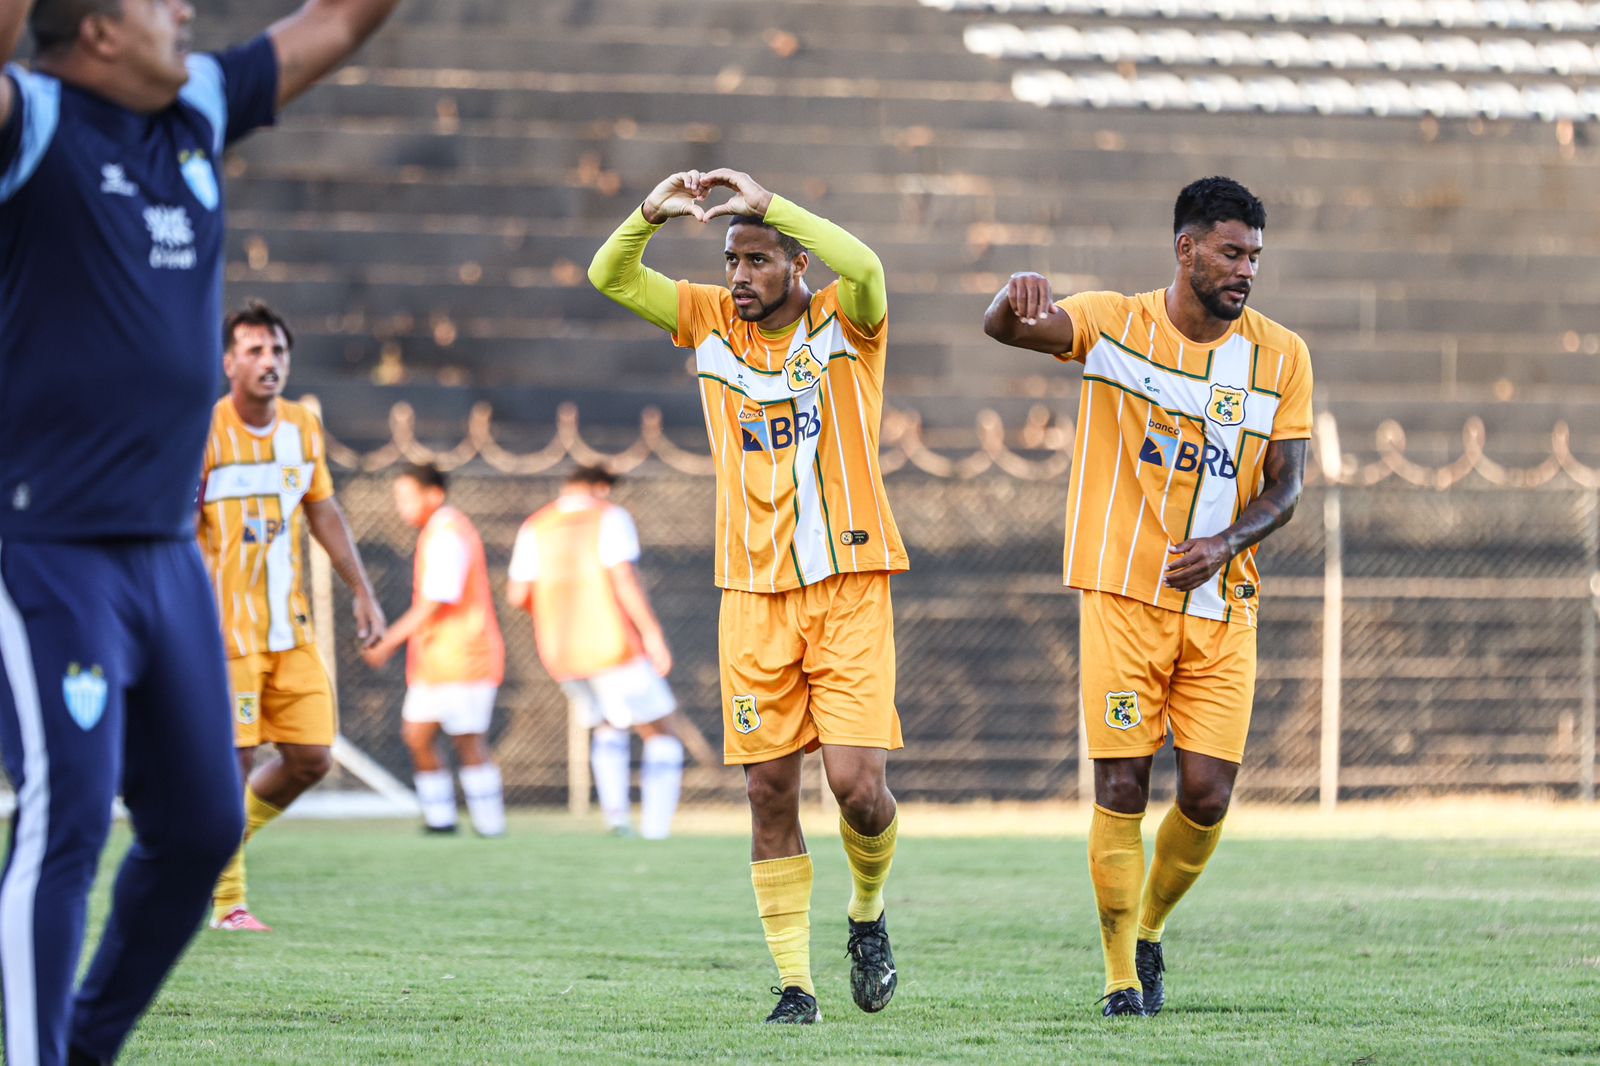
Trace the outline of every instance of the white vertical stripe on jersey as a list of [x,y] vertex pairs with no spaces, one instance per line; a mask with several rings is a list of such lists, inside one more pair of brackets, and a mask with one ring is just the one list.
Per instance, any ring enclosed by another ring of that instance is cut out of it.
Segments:
[[50,800],[49,761],[40,700],[28,634],[21,613],[0,580],[0,652],[18,721],[22,751],[23,783],[16,800],[15,829],[11,855],[0,890],[0,971],[4,976],[5,1040],[6,1060],[13,1063],[33,1063],[39,1061],[36,954],[34,938],[36,894],[48,841]]
[[1157,557],[1157,567],[1151,604],[1158,607],[1163,587],[1163,576],[1172,545],[1171,532],[1166,527],[1166,512],[1171,489],[1177,466],[1177,448],[1181,447],[1181,418],[1175,427],[1180,429],[1179,442],[1175,447],[1173,459],[1168,468],[1168,473],[1163,492],[1160,512],[1157,517],[1160,525],[1167,534],[1166,548],[1170,550]]
[[[835,441],[843,484],[846,509],[846,529],[852,530],[856,528],[847,465],[842,441],[843,429],[836,412],[836,407],[831,372],[826,378],[828,412],[833,430],[832,436]],[[852,570],[858,570],[858,549],[852,537],[849,549],[851,558]]]
[[[1133,534],[1131,538],[1125,563],[1124,579],[1121,589],[1121,595],[1127,596],[1131,582],[1131,570],[1139,538],[1142,531],[1144,510],[1141,508],[1138,519],[1135,523]],[[1154,402],[1148,402],[1144,417],[1147,424],[1151,421],[1155,407]],[[1142,455],[1134,459],[1135,483],[1137,487],[1140,472],[1139,463],[1143,462]]]
[[[302,439],[298,426],[282,419],[272,438],[273,464],[278,470],[277,501],[279,505],[279,529],[264,550],[269,624],[268,650],[274,652],[286,651],[296,646],[296,627],[290,599],[295,587],[295,573],[291,519],[309,486]],[[292,487],[287,482],[287,473],[290,469],[298,472]]]
[[[1200,481],[1190,525],[1190,538],[1214,536],[1232,523],[1238,504],[1237,480],[1207,475],[1203,466],[1199,473]],[[1252,345],[1236,335],[1215,351],[1211,377],[1214,382],[1248,382]],[[1190,593],[1186,613],[1219,619],[1225,616],[1227,605],[1218,588],[1218,582],[1209,581]],[[1222,426],[1210,418],[1208,410],[1205,425],[1207,443],[1226,450],[1233,459],[1237,476],[1243,426]],[[1251,398],[1265,401],[1271,398],[1257,395]]]
[[[806,440],[796,439],[794,464],[798,509],[795,533],[796,555],[802,570],[801,578],[804,584],[811,584],[833,573],[827,524],[823,516],[820,487],[816,471],[816,457],[821,438],[821,427],[819,423],[816,435]],[[821,418],[820,389],[813,388],[812,394],[817,400],[817,416]],[[798,401],[795,406],[797,414],[800,408]]]
[[1133,320],[1133,312],[1130,311],[1127,317],[1124,330],[1120,339],[1122,344],[1126,344],[1128,335],[1130,333]]

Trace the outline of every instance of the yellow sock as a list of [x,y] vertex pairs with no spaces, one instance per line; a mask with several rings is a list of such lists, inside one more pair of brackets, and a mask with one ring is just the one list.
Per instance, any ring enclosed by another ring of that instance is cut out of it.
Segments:
[[246,886],[244,846],[256,832],[281,814],[282,809],[264,801],[246,783],[244,795],[244,805],[246,817],[246,828],[240,847],[218,878],[213,894],[213,917],[220,918],[246,903]]
[[1167,918],[1178,902],[1197,880],[1215,849],[1220,836],[1222,822],[1208,827],[1198,825],[1185,816],[1174,803],[1158,830],[1153,860],[1143,892],[1138,932],[1138,939],[1156,941],[1161,939]]
[[796,986],[814,996],[810,964],[810,926],[809,913],[813,879],[813,866],[809,853],[752,863],[752,881],[768,947],[778,968],[780,987]]
[[898,813],[885,830],[873,837],[861,836],[840,816],[840,832],[853,881],[853,890],[847,913],[850,919],[860,922],[876,921],[884,912],[883,889],[893,861],[897,838],[898,818]]
[[1089,863],[1099,915],[1106,972],[1105,994],[1142,986],[1135,969],[1136,923],[1135,918],[1144,871],[1144,857],[1141,828],[1142,814],[1127,814],[1110,811],[1096,804],[1089,832]]

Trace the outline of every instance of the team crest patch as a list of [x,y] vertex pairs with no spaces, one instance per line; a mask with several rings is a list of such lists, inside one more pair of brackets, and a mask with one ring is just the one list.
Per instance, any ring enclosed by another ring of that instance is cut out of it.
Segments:
[[759,728],[761,724],[761,719],[757,709],[757,702],[755,696],[745,695],[737,695],[732,698],[733,725],[736,731],[742,734],[748,734]]
[[808,346],[802,346],[785,364],[789,387],[793,392],[803,392],[817,385],[820,381],[823,369],[811,352]]
[[1107,692],[1106,699],[1107,706],[1105,718],[1106,724],[1113,729],[1122,730],[1131,729],[1143,720],[1139,709],[1137,693],[1131,691]]
[[304,473],[299,466],[284,466],[282,470],[283,491],[287,493],[293,493],[302,492],[304,485]]
[[68,666],[62,682],[64,700],[69,714],[78,726],[86,732],[91,730],[103,716],[109,687],[102,668],[97,663],[86,670],[76,661]]
[[1247,392],[1243,389],[1213,384],[1206,410],[1208,417],[1222,426],[1231,426],[1241,424],[1244,419],[1244,409]]
[[220,201],[219,189],[211,162],[204,151],[196,149],[182,152],[179,155],[181,173],[194,196],[208,211],[215,211]]
[[254,693],[240,693],[235,696],[236,709],[235,713],[237,722],[242,725],[251,725],[257,721],[259,712],[259,695]]

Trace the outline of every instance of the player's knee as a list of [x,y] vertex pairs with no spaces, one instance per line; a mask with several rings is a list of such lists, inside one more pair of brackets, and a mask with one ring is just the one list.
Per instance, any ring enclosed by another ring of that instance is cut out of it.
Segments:
[[798,784],[752,773],[747,777],[746,788],[750,807],[757,818],[775,818],[798,813]]
[[871,820],[885,800],[886,789],[882,779],[874,775],[864,775],[837,782],[830,780],[829,784],[844,816],[853,823]]
[[1222,780],[1192,783],[1185,782],[1179,797],[1178,807],[1191,822],[1201,826],[1211,826],[1220,822],[1227,813],[1231,800],[1232,783]]
[[86,884],[93,879],[99,858],[109,834],[110,820],[110,803],[107,799],[103,805],[91,804],[65,818],[56,815],[45,853],[46,862],[65,873],[67,877],[80,879]]
[[330,748],[317,746],[307,746],[284,752],[285,767],[301,785],[308,786],[318,783],[330,773],[333,767],[333,759]]
[[1121,813],[1139,813],[1148,807],[1148,782],[1132,771],[1097,772],[1095,783],[1095,799],[1097,804],[1107,809]]

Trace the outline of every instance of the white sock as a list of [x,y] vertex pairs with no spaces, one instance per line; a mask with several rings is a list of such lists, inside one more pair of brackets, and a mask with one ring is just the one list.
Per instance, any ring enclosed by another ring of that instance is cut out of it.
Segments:
[[495,762],[460,767],[459,775],[471,820],[476,831],[483,836],[497,836],[504,833],[506,826],[501,773]]
[[684,760],[684,747],[677,737],[669,735],[657,735],[644,742],[641,772],[642,813],[641,820],[641,835],[647,839],[666,839],[670,834],[671,824],[679,801]]
[[630,805],[629,784],[630,738],[627,732],[608,726],[594,728],[591,749],[591,765],[601,809],[608,826],[615,828],[628,826]]
[[416,791],[426,825],[431,828],[442,829],[456,825],[456,805],[454,784],[449,769],[430,771],[417,771],[414,776]]

